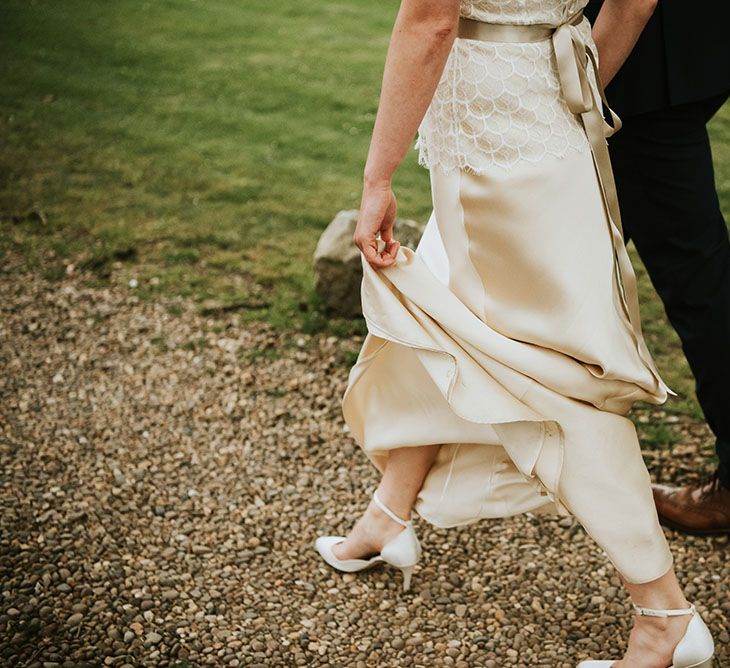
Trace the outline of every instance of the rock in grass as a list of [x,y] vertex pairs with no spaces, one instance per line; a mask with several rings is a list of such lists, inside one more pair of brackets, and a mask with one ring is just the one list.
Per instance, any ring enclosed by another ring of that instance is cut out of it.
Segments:
[[[338,213],[321,235],[315,250],[314,259],[315,287],[327,311],[334,315],[345,317],[355,317],[361,314],[360,288],[362,277],[361,254],[359,248],[352,242],[358,215],[358,210],[343,210]],[[396,219],[394,226],[394,236],[402,245],[415,249],[426,226],[408,219]]]

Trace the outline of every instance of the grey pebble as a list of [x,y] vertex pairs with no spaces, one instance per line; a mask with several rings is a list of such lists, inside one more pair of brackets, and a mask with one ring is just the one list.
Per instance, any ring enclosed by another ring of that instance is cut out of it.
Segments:
[[162,640],[162,636],[156,632],[152,631],[147,634],[145,640],[145,645],[156,645]]
[[67,625],[73,627],[77,626],[84,620],[84,615],[80,613],[76,613],[68,617],[67,621]]

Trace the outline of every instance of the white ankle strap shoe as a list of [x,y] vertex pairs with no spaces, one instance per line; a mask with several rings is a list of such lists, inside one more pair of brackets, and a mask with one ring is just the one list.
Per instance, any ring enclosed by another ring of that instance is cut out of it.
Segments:
[[[673,656],[673,663],[667,668],[713,668],[714,644],[710,631],[692,603],[688,609],[660,610],[641,607],[634,604],[635,611],[640,615],[659,617],[668,617],[691,614],[693,615],[684,635],[676,647]],[[585,661],[579,663],[578,668],[610,668],[617,660]]]
[[395,521],[405,527],[397,536],[386,543],[378,554],[366,559],[339,559],[332,553],[332,547],[346,538],[332,535],[318,537],[315,542],[315,548],[327,563],[336,569],[345,572],[356,572],[368,569],[380,563],[387,563],[400,569],[403,573],[403,591],[409,590],[411,577],[415,567],[420,558],[422,550],[411,520],[404,520],[399,517],[384,504],[375,490],[373,494],[373,498],[378,506]]

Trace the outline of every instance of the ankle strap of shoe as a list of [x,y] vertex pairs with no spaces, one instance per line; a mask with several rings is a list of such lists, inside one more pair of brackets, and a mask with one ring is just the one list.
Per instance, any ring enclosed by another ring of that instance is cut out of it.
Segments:
[[404,520],[391,511],[382,501],[377,494],[377,489],[373,493],[373,498],[378,506],[388,515],[394,520],[398,523],[406,527],[412,524],[412,520]]
[[662,617],[669,617],[685,615],[694,613],[696,609],[694,604],[691,604],[689,608],[683,609],[660,610],[641,607],[633,604],[634,609],[636,610],[637,614],[645,616]]

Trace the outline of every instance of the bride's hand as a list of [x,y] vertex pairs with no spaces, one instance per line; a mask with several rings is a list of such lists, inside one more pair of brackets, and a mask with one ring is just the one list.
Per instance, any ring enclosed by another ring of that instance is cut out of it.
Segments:
[[[357,224],[353,240],[372,267],[383,268],[394,264],[400,244],[392,236],[393,226],[396,214],[397,202],[389,183],[382,185],[365,185],[363,191]],[[385,244],[383,251],[378,252],[378,241],[376,237],[378,233]]]

